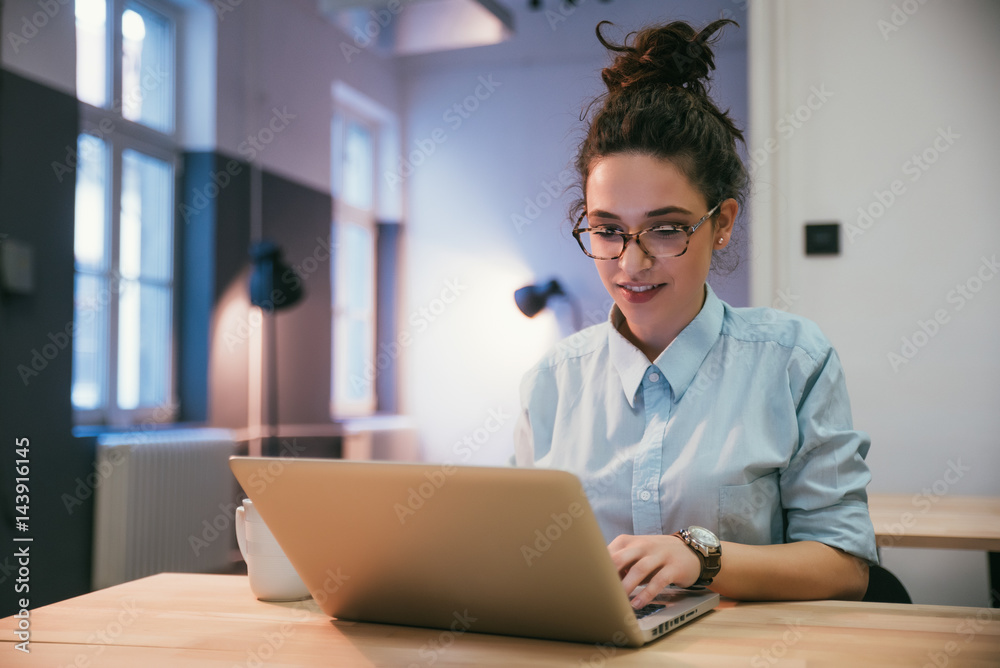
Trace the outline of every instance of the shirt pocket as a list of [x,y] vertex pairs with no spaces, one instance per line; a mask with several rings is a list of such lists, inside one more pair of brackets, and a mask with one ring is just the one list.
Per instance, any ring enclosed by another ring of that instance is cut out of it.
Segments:
[[784,534],[778,472],[762,476],[747,484],[723,486],[720,489],[719,512],[719,539],[744,544],[754,545],[775,544],[782,543]]

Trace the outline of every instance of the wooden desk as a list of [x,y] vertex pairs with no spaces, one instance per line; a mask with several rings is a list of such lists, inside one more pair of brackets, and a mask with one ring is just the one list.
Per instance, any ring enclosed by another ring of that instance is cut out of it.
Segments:
[[989,552],[992,607],[1000,607],[1000,536],[1000,498],[922,494],[869,494],[870,511],[878,547],[907,547],[963,549]]
[[1000,498],[943,495],[938,497],[913,494],[869,494],[869,507],[879,547],[915,547],[961,549],[1000,552]]
[[162,574],[96,592],[31,611],[30,655],[14,650],[16,618],[0,619],[0,666],[89,667],[115,668],[196,666],[203,667],[401,666],[423,668],[434,666],[586,666],[596,668],[603,666],[837,666],[1000,666],[1000,612],[988,609],[837,602],[770,603],[723,603],[720,608],[639,650],[468,633],[460,635],[440,630],[334,621],[323,615],[313,601],[281,604],[259,602],[251,595],[246,576]]

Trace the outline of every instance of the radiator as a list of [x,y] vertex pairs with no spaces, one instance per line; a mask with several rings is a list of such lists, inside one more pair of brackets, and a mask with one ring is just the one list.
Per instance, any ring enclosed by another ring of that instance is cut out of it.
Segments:
[[99,589],[162,572],[221,572],[229,566],[235,507],[236,484],[227,464],[235,446],[232,433],[223,429],[189,429],[101,435],[97,447],[92,588]]

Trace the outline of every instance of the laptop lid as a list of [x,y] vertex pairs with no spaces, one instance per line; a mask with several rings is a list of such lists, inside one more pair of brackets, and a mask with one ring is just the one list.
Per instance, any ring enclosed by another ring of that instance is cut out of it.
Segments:
[[343,619],[595,643],[638,646],[711,608],[719,601],[716,594],[673,595],[671,605],[640,622],[636,620],[578,477],[556,470],[308,459],[232,457],[230,467],[322,610],[332,617]]

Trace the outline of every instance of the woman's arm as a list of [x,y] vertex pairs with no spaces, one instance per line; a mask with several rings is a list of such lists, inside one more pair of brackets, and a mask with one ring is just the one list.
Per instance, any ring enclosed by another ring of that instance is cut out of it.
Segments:
[[[709,588],[726,597],[744,600],[788,600],[833,599],[860,600],[867,589],[868,567],[866,562],[840,550],[815,541],[802,541],[793,543],[757,546],[722,542],[722,569]],[[675,536],[649,535],[637,536],[621,535],[608,546],[613,562],[621,574],[625,591],[630,594],[638,585],[646,583],[647,587],[633,599],[633,607],[644,607],[665,587],[671,584],[690,587],[700,575],[700,561],[691,549]]]
[[722,542],[722,569],[709,588],[724,596],[746,600],[793,600],[826,599],[861,600],[866,591],[868,582],[868,563],[839,549],[814,541],[802,541],[783,544],[756,546]]

